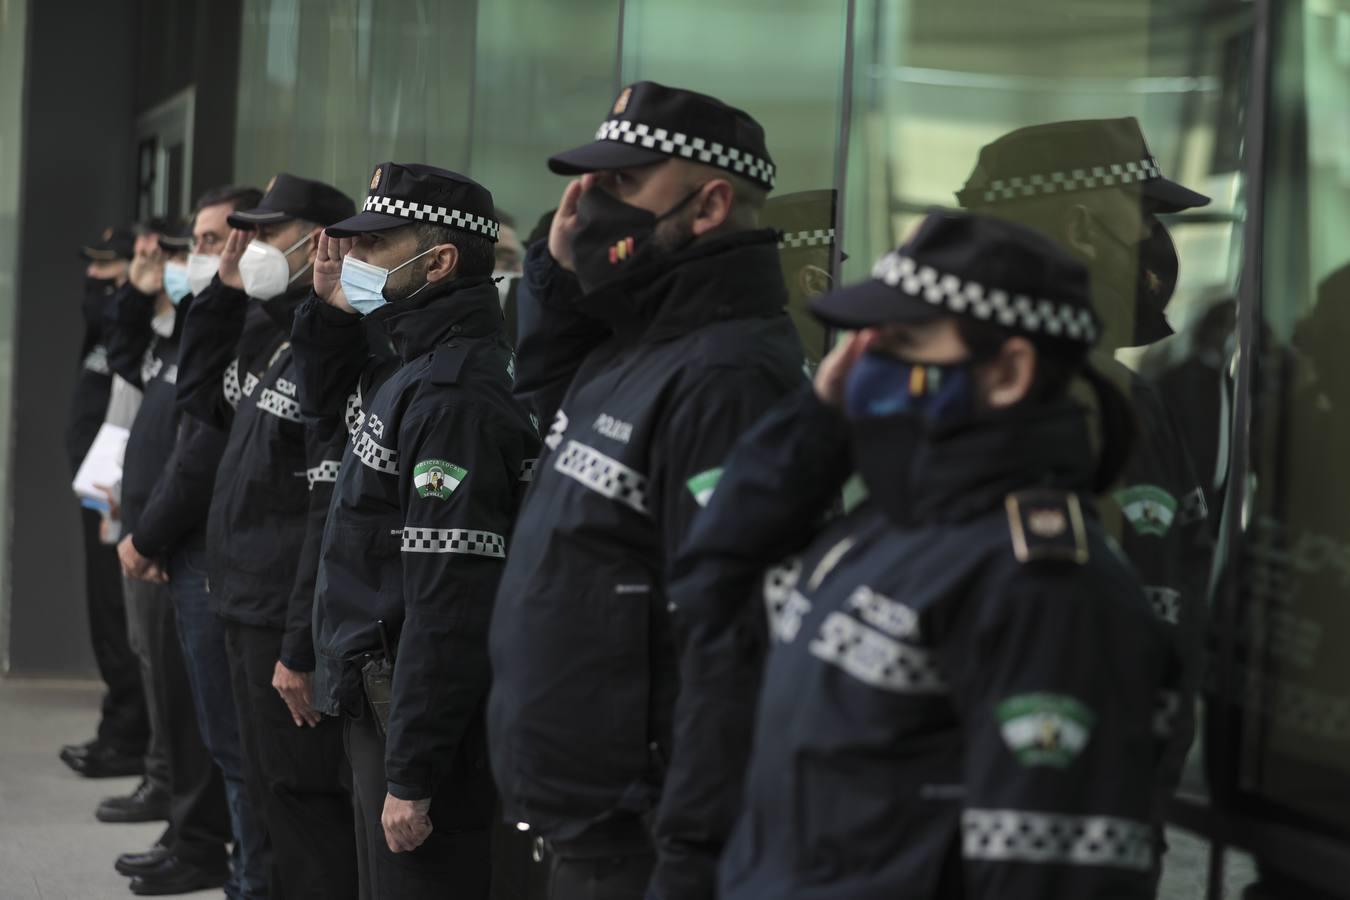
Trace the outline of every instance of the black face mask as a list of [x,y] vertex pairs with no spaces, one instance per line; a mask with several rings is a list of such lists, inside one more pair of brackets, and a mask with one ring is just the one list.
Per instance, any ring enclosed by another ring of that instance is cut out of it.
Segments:
[[593,188],[583,193],[578,204],[579,228],[573,242],[575,270],[583,290],[590,292],[631,272],[662,260],[681,248],[661,248],[654,235],[660,223],[677,214],[701,189],[701,185],[662,215],[625,203],[601,188]]
[[1153,218],[1150,236],[1135,245],[1118,238],[1109,228],[1099,225],[1112,241],[1123,249],[1134,264],[1134,327],[1127,346],[1143,346],[1154,343],[1175,333],[1165,317],[1165,308],[1175,291],[1179,272],[1179,258],[1169,232],[1161,222]]
[[1136,292],[1134,346],[1151,344],[1174,333],[1165,316],[1165,308],[1175,290],[1179,273],[1179,258],[1174,244],[1167,229],[1160,222],[1155,224],[1151,235],[1138,246],[1138,261],[1136,277]]

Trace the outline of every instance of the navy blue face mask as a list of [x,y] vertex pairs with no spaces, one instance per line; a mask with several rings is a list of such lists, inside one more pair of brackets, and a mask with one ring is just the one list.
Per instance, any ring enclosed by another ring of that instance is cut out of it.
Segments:
[[885,353],[867,351],[859,358],[850,372],[845,385],[844,407],[847,416],[854,420],[898,416],[911,417],[929,427],[958,424],[970,420],[975,414],[975,387],[971,362],[941,365],[907,362]]

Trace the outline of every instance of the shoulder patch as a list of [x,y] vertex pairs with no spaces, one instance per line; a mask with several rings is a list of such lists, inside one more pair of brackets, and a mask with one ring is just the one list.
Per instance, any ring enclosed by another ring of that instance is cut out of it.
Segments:
[[469,473],[464,468],[442,459],[429,459],[418,462],[414,469],[414,485],[420,498],[448,499]]
[[1085,523],[1080,499],[1076,493],[1057,490],[1027,490],[1008,495],[1005,502],[1015,557],[1023,564],[1044,561],[1067,562],[1082,565],[1088,563],[1089,555]]
[[470,351],[470,345],[454,343],[439,347],[435,350],[432,360],[430,374],[430,379],[433,384],[443,385],[454,384],[458,382],[462,368]]
[[1114,498],[1128,521],[1139,535],[1164,537],[1171,528],[1178,512],[1179,503],[1171,493],[1159,486],[1150,484],[1138,484],[1115,491]]
[[1096,719],[1095,713],[1075,698],[1067,695],[1050,693],[1028,693],[1005,698],[996,708],[1001,733],[1008,748],[1023,765],[1065,768],[1080,754],[1088,742]]

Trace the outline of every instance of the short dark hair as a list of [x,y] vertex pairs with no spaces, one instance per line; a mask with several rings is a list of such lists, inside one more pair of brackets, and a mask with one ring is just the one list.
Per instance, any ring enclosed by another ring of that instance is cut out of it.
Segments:
[[495,251],[493,243],[488,238],[458,229],[436,224],[419,223],[412,225],[419,251],[424,251],[438,245],[448,243],[454,245],[459,253],[457,275],[463,277],[491,275],[495,268]]
[[232,210],[249,209],[256,207],[260,202],[263,195],[262,191],[254,187],[237,185],[228,185],[208,189],[198,198],[193,212],[194,216],[206,207],[230,203]]

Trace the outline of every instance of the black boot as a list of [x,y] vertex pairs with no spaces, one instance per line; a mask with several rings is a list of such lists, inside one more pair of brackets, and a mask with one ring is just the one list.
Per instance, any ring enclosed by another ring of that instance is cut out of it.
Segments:
[[107,823],[129,823],[167,820],[169,815],[170,799],[167,793],[143,779],[140,784],[130,795],[106,798],[97,807],[95,815],[99,821]]
[[121,777],[144,774],[144,759],[142,755],[128,753],[122,750],[103,744],[96,744],[85,755],[73,757],[66,762],[70,767],[83,776],[90,778]]
[[115,868],[119,874],[131,877],[141,875],[159,866],[170,854],[169,848],[161,844],[157,844],[148,851],[139,853],[126,853],[119,856],[115,863]]
[[172,895],[204,890],[212,890],[222,888],[228,879],[228,869],[208,870],[186,862],[169,853],[158,865],[134,877],[130,883],[130,889],[133,894],[144,896]]

